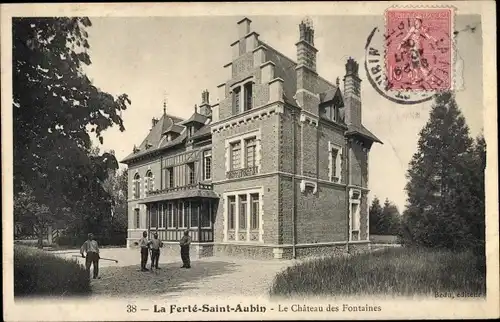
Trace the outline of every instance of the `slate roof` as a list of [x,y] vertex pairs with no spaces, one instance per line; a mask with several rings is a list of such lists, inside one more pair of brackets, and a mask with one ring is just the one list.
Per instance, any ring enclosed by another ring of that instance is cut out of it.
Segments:
[[[160,148],[166,147],[166,145],[171,146],[181,143],[183,135],[182,134],[183,126],[176,124],[185,121],[181,118],[164,113],[160,119],[157,122],[150,130],[146,137],[138,147],[139,152],[130,154],[121,161],[123,163],[127,162],[134,158],[148,154]],[[163,133],[167,132],[172,129],[173,127],[181,135],[175,139],[169,142],[166,141]],[[146,149],[146,144],[150,145],[150,148]]]
[[186,125],[192,123],[196,123],[205,124],[209,118],[204,115],[195,112],[189,119],[182,122],[179,124]]
[[346,133],[346,135],[359,135],[372,141],[377,142],[381,144],[383,144],[383,142],[381,141],[372,133],[362,125],[359,126],[357,125],[350,124]]

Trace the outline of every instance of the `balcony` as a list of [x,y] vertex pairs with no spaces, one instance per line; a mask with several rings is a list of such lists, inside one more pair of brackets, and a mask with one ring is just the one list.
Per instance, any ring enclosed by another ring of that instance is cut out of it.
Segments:
[[254,166],[250,167],[238,169],[237,169],[226,172],[226,177],[229,179],[233,179],[245,177],[254,175],[258,173],[258,166]]
[[164,194],[170,193],[173,192],[179,192],[183,191],[196,189],[203,190],[213,190],[213,188],[212,184],[194,183],[196,184],[191,184],[183,186],[176,187],[172,187],[161,190],[150,191],[146,194],[149,196]]
[[183,186],[167,188],[160,190],[151,191],[147,193],[147,197],[143,199],[140,203],[145,204],[157,202],[162,201],[178,199],[195,198],[218,198],[218,196],[213,190],[212,184],[197,183]]

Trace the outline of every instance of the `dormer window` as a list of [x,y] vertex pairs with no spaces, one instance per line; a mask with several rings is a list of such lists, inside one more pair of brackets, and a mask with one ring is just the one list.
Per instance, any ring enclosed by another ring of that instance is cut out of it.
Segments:
[[329,105],[324,105],[321,109],[321,115],[322,117],[331,121],[337,122],[338,118],[338,108],[333,104],[327,104]]

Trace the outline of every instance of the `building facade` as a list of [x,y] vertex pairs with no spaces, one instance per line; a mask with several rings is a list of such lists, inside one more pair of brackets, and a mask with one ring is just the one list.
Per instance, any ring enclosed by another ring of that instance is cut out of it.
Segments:
[[210,104],[208,91],[203,91],[201,104],[187,121],[168,115],[165,110],[161,118],[152,120],[152,128],[143,142],[123,162],[129,166],[129,225],[127,245],[132,248],[144,230],[157,231],[169,250],[177,252],[181,233],[187,229],[191,234],[195,256],[228,255],[261,258],[290,258],[331,253],[352,252],[368,248],[369,242],[367,193],[368,189],[368,156],[373,143],[381,141],[362,125],[361,83],[358,63],[348,58],[341,91],[339,78],[332,84],[316,72],[316,58],[318,51],[314,46],[314,30],[310,22],[303,21],[299,26],[296,63],[259,39],[259,34],[251,30],[251,20],[245,18],[238,22],[238,39],[232,43],[232,60],[225,65],[227,79],[219,85],[218,103]]

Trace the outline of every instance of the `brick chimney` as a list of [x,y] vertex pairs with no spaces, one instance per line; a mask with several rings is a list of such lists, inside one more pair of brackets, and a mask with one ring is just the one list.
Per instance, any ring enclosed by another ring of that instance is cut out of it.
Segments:
[[299,66],[302,65],[307,67],[315,72],[316,70],[316,55],[318,51],[314,46],[314,31],[312,21],[309,19],[304,19],[299,25],[299,40],[296,44],[297,50],[297,61]]
[[158,123],[159,119],[153,118],[152,119],[152,127],[153,127]]
[[304,19],[299,25],[299,40],[296,44],[297,50],[297,61],[298,63],[296,67],[297,91],[295,97],[297,103],[302,109],[312,113],[318,116],[319,95],[317,95],[316,81],[318,76],[316,69],[316,55],[318,51],[314,46],[314,31],[312,21],[309,19]]
[[358,73],[359,71],[359,64],[352,58],[350,56],[345,65],[346,73],[343,79],[344,81],[344,93],[345,115],[345,123],[348,124],[361,125],[362,119],[361,97],[360,93],[361,89],[361,80]]
[[212,113],[212,112],[209,100],[209,94],[208,90],[204,90],[202,93],[202,99],[201,103],[199,107],[199,114],[201,114],[207,117],[211,117]]

